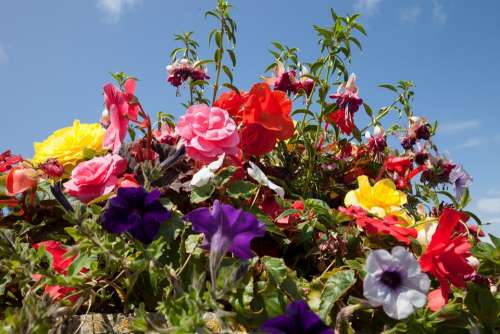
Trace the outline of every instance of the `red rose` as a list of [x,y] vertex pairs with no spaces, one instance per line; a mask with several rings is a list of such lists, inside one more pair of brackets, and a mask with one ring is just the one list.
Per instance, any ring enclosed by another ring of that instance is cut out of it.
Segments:
[[273,149],[276,144],[277,140],[285,140],[291,137],[294,132],[294,126],[293,121],[290,115],[292,103],[285,93],[280,91],[272,91],[267,84],[261,83],[254,85],[248,94],[247,100],[242,108],[242,119],[244,126],[242,133],[242,142],[244,153],[251,155],[260,155],[268,153]]
[[214,107],[218,107],[227,111],[236,122],[237,124],[241,123],[242,117],[242,106],[246,101],[248,97],[248,93],[244,92],[239,93],[233,90],[229,92],[224,93],[214,102]]

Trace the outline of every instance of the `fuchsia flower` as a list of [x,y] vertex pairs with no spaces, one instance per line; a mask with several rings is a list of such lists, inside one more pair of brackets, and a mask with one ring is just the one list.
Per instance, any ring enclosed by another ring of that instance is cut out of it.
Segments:
[[173,128],[167,123],[163,123],[159,129],[153,131],[153,135],[157,141],[163,144],[166,144],[173,145],[177,142],[178,136],[175,130],[175,128]]
[[344,134],[349,135],[351,134],[354,128],[354,113],[357,112],[363,101],[358,95],[359,94],[359,90],[355,83],[356,79],[356,74],[351,74],[347,82],[340,85],[336,93],[330,96],[331,98],[336,99],[336,103],[338,107],[338,110],[328,116],[330,120],[338,126]]
[[125,82],[124,87],[125,91],[123,92],[113,85],[108,83],[104,87],[104,92],[105,110],[103,113],[103,124],[108,125],[102,146],[108,149],[112,149],[112,153],[116,153],[120,150],[121,145],[127,134],[129,120],[136,121],[138,117],[139,107],[135,102],[135,98],[134,94],[135,90],[135,79],[131,78]]
[[365,137],[368,141],[368,146],[371,151],[375,153],[379,153],[384,151],[387,146],[384,129],[380,126],[376,125],[378,126],[375,126],[373,132],[373,136],[368,130],[365,134]]
[[188,59],[181,59],[166,67],[167,72],[168,76],[167,80],[172,86],[177,87],[181,86],[184,82],[190,79],[194,81],[203,80],[207,80],[211,78],[207,74],[206,69],[201,66],[194,67]]
[[197,161],[205,163],[209,163],[215,160],[222,154],[237,156],[239,152],[238,146],[240,139],[237,130],[236,124],[226,111],[217,107],[210,107],[204,104],[198,104],[190,107],[185,115],[180,118],[178,122],[176,131],[181,136],[185,143],[188,156]]
[[109,154],[103,157],[99,157],[81,163],[72,171],[70,180],[64,184],[66,191],[72,196],[76,197],[80,200],[85,203],[112,192],[115,188],[119,176],[125,172],[127,167],[127,163],[121,156]]
[[265,81],[276,90],[282,91],[289,94],[296,94],[302,90],[309,96],[311,93],[314,86],[314,81],[306,76],[304,76],[308,73],[307,69],[303,68],[299,79],[297,79],[297,74],[295,70],[285,71],[284,65],[280,62],[278,62],[274,69],[273,76],[269,78],[265,78]]

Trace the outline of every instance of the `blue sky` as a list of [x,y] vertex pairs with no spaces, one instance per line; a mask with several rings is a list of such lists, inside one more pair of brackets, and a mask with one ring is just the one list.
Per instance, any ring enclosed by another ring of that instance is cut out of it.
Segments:
[[[484,0],[479,3],[462,0],[332,0],[300,1],[235,0],[233,14],[238,24],[238,65],[235,81],[240,88],[246,89],[262,75],[262,70],[273,60],[268,52],[271,40],[300,48],[300,57],[307,62],[315,56],[316,38],[311,24],[329,24],[328,8],[332,7],[342,14],[360,12],[369,37],[361,38],[364,50],[356,53],[351,70],[357,74],[362,96],[375,110],[391,102],[391,93],[376,87],[381,83],[412,80],[416,83],[415,113],[440,122],[441,128],[436,141],[453,161],[462,163],[476,180],[471,188],[474,201],[472,207],[483,219],[497,222],[489,230],[500,235],[500,180],[498,176],[500,161],[500,103],[496,100],[500,90],[500,26],[497,15],[500,11],[500,1]],[[169,61],[169,51],[175,47],[172,34],[193,30],[202,47],[202,56],[206,56],[206,36],[214,22],[203,19],[203,13],[216,1],[188,0],[179,1],[129,0],[44,1],[24,0],[20,1],[2,1],[0,15],[0,96],[1,100],[0,151],[9,148],[28,157],[32,155],[32,141],[41,140],[58,128],[70,125],[75,117],[84,122],[97,122],[102,108],[101,86],[110,80],[108,71],[124,71],[140,78],[137,93],[146,109],[153,114],[160,110],[178,115],[184,113],[174,89],[165,83],[165,67]]]

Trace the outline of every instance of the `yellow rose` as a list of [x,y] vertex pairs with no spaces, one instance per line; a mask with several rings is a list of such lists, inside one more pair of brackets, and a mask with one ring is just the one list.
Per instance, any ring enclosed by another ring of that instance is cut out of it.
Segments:
[[105,151],[102,146],[105,130],[101,125],[96,123],[92,124],[80,124],[80,120],[75,120],[72,127],[68,127],[57,130],[42,142],[34,142],[34,149],[35,153],[32,162],[35,165],[43,163],[50,158],[56,158],[64,167],[66,172],[70,172],[79,162],[85,159],[84,150],[92,151],[96,154],[103,154]]
[[348,192],[344,201],[346,206],[357,206],[380,218],[390,215],[396,216],[409,223],[413,223],[413,220],[401,206],[407,203],[407,197],[405,193],[396,189],[396,187],[393,181],[389,179],[383,179],[379,181],[372,187],[367,176],[363,175],[358,177],[358,184],[359,188]]

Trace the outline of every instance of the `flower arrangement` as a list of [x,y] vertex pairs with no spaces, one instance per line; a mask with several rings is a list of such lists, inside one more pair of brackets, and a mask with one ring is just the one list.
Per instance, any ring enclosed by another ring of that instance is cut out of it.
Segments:
[[[132,315],[131,329],[140,332],[179,333],[438,333],[493,333],[500,330],[499,309],[500,239],[490,234],[487,242],[480,219],[468,209],[471,178],[462,166],[441,155],[432,140],[439,126],[415,115],[412,105],[414,86],[411,81],[380,85],[395,94],[394,101],[376,111],[370,107],[349,68],[353,47],[362,47],[358,37],[366,34],[356,15],[341,17],[331,9],[332,26],[314,26],[319,46],[318,59],[302,60],[297,49],[273,41],[272,62],[264,72],[272,72],[245,89],[234,85],[233,70],[236,65],[236,24],[230,15],[231,6],[224,0],[218,0],[216,8],[205,15],[218,23],[207,39],[215,51],[212,59],[201,59],[192,32],[175,36],[182,45],[173,51],[165,80],[184,101],[177,123],[172,115],[159,113],[155,121],[143,108],[135,90],[140,81],[124,73],[113,73],[114,82],[103,86],[104,108],[100,124],[81,124],[77,119],[71,127],[57,130],[45,140],[34,144],[35,156],[30,160],[6,151],[0,155],[0,333],[42,333],[62,330],[72,316],[93,313]],[[382,124],[389,113],[399,116],[399,124]],[[368,124],[360,126],[360,113],[365,113]],[[400,143],[390,147],[390,138]]]

